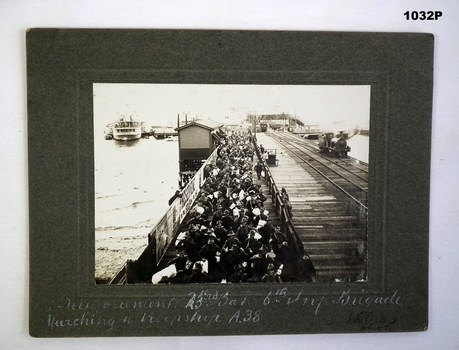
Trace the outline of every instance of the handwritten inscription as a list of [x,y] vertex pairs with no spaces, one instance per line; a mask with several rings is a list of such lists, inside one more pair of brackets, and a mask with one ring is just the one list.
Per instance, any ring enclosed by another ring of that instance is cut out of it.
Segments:
[[358,330],[362,332],[369,331],[373,332],[378,331],[392,331],[392,326],[396,323],[397,319],[394,317],[387,316],[383,313],[377,312],[361,311],[363,312],[354,313],[354,312],[350,314],[346,324],[357,325],[361,328]]
[[204,290],[197,294],[192,292],[188,294],[190,298],[187,303],[185,308],[197,309],[203,306],[207,307],[214,306],[222,307],[227,305],[232,306],[244,306],[247,302],[247,296],[236,298],[230,296],[228,292],[222,293],[217,291],[211,292],[208,290]]
[[332,303],[343,306],[350,305],[356,306],[359,305],[363,305],[367,307],[367,308],[371,305],[390,305],[388,304],[402,305],[401,301],[401,297],[398,293],[398,290],[394,292],[391,296],[379,296],[375,297],[371,296],[361,297],[354,296],[350,293],[350,289],[342,292],[338,299],[332,300]]
[[59,318],[51,314],[48,314],[47,326],[51,329],[56,329],[64,327],[67,327],[102,326],[107,329],[108,334],[112,332],[115,324],[115,318],[105,318],[97,316],[97,313],[92,313],[85,312],[77,317],[65,318]]
[[242,310],[237,310],[230,318],[228,323],[245,323],[249,322],[256,323],[260,321],[261,315],[261,310],[251,311],[253,310],[248,310],[240,311]]
[[214,314],[201,314],[199,310],[191,314],[179,315],[155,315],[144,313],[140,319],[140,323],[167,323],[171,325],[175,325],[179,323],[198,323],[203,324],[208,326],[214,323],[220,323],[221,321],[220,315],[216,313]]
[[126,300],[119,301],[91,302],[83,300],[78,300],[67,297],[58,300],[55,305],[48,308],[48,311],[56,311],[60,310],[75,311],[80,310],[96,312],[106,309],[159,309],[163,308],[166,309],[177,308],[179,300],[175,298],[172,298],[166,301],[156,301],[152,300],[146,301],[124,301]]
[[305,306],[314,306],[316,316],[319,312],[319,309],[325,297],[325,294],[320,297],[308,297],[304,295],[302,291],[292,296],[287,296],[287,288],[283,288],[278,290],[274,292],[269,292],[263,301],[263,305],[268,305],[271,303],[283,303],[286,305],[290,305],[295,304]]
[[[174,326],[194,323],[209,327],[213,325],[225,325],[230,326],[243,325],[255,325],[261,323],[266,316],[267,321],[280,307],[295,312],[307,312],[317,318],[323,308],[327,308],[327,314],[332,309],[349,309],[348,319],[343,319],[343,324],[359,327],[359,331],[391,331],[397,319],[381,312],[381,307],[388,305],[397,307],[403,305],[401,295],[397,290],[386,295],[367,295],[363,289],[358,295],[349,289],[343,290],[339,295],[309,295],[302,290],[291,290],[287,287],[269,291],[263,295],[231,295],[230,292],[205,289],[196,292],[192,292],[181,298],[163,298],[159,300],[136,301],[132,300],[116,300],[100,302],[95,302],[82,299],[61,298],[47,309],[46,321],[49,329],[56,331],[63,328],[97,327],[109,333],[113,332],[115,327],[158,325],[163,324]],[[118,316],[112,318],[113,313]]]

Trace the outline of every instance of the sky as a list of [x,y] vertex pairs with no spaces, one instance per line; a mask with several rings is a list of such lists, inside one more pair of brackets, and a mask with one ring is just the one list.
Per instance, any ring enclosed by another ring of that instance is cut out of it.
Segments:
[[335,121],[344,121],[349,125],[359,125],[363,127],[368,127],[370,104],[370,85],[226,85],[204,84],[197,85],[189,84],[141,84],[95,83],[94,88],[94,101],[95,127],[100,128],[118,119],[118,115],[135,115],[148,126],[177,126],[177,116],[183,121],[186,113],[188,119],[210,119],[224,123],[238,123],[248,114],[275,114],[286,113],[296,116],[305,123],[320,124],[326,129]]

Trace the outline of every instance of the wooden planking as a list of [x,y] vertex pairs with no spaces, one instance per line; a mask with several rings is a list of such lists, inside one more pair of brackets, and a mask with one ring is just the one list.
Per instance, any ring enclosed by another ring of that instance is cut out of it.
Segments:
[[292,221],[306,251],[310,256],[315,265],[319,280],[325,281],[346,280],[356,280],[365,275],[364,260],[355,257],[356,252],[366,249],[366,233],[364,228],[359,226],[358,218],[349,214],[346,210],[347,199],[341,198],[339,193],[335,192],[326,179],[322,178],[312,171],[308,172],[301,161],[297,162],[295,157],[291,157],[285,147],[264,133],[258,133],[257,140],[267,149],[276,149],[278,161],[277,166],[270,166],[270,170],[279,189],[285,187],[293,207],[292,211],[293,215]]

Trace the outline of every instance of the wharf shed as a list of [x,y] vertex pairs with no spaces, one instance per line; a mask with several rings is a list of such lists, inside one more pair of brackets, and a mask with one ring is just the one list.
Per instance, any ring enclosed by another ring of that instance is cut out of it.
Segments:
[[193,121],[175,129],[178,133],[179,147],[179,168],[182,184],[186,182],[186,178],[193,175],[200,168],[203,163],[212,153],[215,149],[218,141],[222,136],[224,134],[221,129],[224,124],[211,120],[201,120],[197,121]]

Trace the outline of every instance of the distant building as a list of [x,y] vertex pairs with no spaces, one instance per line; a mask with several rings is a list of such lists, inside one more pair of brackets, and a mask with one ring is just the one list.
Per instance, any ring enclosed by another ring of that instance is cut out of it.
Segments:
[[305,124],[301,129],[302,132],[307,133],[318,133],[322,131],[320,125],[318,124]]
[[303,127],[304,123],[296,117],[291,115],[287,113],[282,113],[280,114],[269,114],[259,115],[258,118],[260,124],[264,124],[264,123],[268,124],[270,128],[275,129],[283,129],[299,127]]

